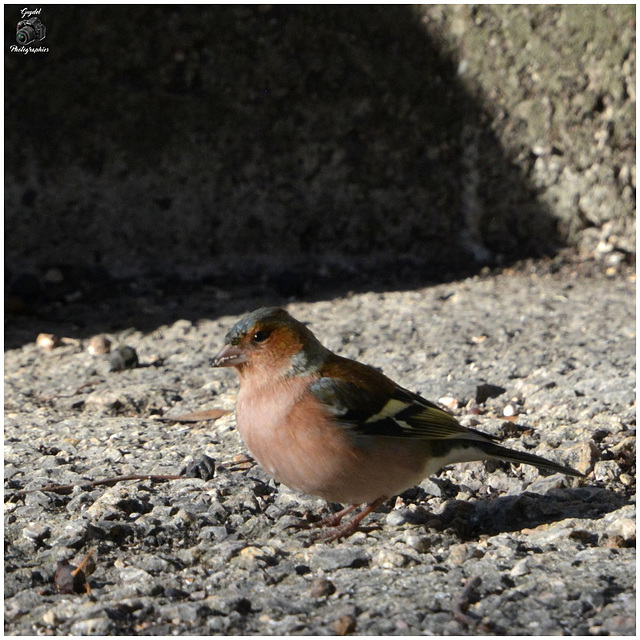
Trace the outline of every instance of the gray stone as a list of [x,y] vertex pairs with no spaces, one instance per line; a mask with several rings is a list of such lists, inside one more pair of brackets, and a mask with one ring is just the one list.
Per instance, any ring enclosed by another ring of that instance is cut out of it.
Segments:
[[109,635],[113,626],[109,618],[103,617],[95,618],[83,620],[78,620],[71,625],[71,632],[73,635],[86,636],[104,636]]

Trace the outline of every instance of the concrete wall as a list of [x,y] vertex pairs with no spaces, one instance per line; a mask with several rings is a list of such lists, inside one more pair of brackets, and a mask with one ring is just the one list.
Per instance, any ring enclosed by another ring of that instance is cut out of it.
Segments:
[[42,8],[48,52],[28,55],[9,52],[20,7],[5,5],[5,247],[7,263],[15,270],[65,263],[102,267],[115,274],[200,268],[224,262],[241,268],[248,260],[264,260],[285,266],[308,258],[344,261],[408,259],[449,268],[545,254],[566,243],[588,254],[626,254],[634,248],[635,176],[635,8],[631,6],[354,6],[82,7],[49,5]]

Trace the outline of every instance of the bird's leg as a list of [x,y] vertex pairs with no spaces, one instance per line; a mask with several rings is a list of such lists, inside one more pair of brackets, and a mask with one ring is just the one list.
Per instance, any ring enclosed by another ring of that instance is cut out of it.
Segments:
[[326,527],[335,527],[339,525],[344,516],[350,513],[357,508],[358,504],[354,504],[349,506],[329,515],[317,522],[312,525],[315,527],[321,528]]
[[[328,542],[348,537],[356,531],[361,521],[372,512],[376,510],[379,506],[387,500],[387,496],[382,496],[369,504],[358,514],[346,522],[338,526],[334,526],[319,534],[324,541]],[[340,515],[340,519],[345,515],[354,509],[357,505],[352,505],[333,515],[335,516]]]

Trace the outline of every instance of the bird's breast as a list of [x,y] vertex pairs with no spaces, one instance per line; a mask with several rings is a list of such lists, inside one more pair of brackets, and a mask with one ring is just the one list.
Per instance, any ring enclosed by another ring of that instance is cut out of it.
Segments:
[[422,479],[424,456],[419,443],[410,443],[404,439],[354,436],[353,428],[336,422],[328,411],[309,390],[311,378],[291,377],[261,387],[243,382],[238,396],[236,414],[238,430],[248,449],[261,466],[274,478],[291,488],[335,502],[352,504],[370,502],[384,495],[391,496],[408,488]]
[[291,377],[259,387],[244,382],[239,392],[236,410],[237,428],[248,449],[262,467],[277,480],[294,489],[334,501],[342,501],[335,486],[344,482],[345,470],[352,468],[357,452],[346,430],[332,420],[328,412],[309,390],[312,379],[305,377]]

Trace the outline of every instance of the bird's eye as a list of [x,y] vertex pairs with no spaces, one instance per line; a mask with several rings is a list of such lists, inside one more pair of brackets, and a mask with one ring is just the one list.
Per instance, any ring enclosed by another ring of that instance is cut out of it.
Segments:
[[259,343],[263,342],[270,336],[270,332],[265,330],[259,330],[254,333],[252,340],[255,343]]

